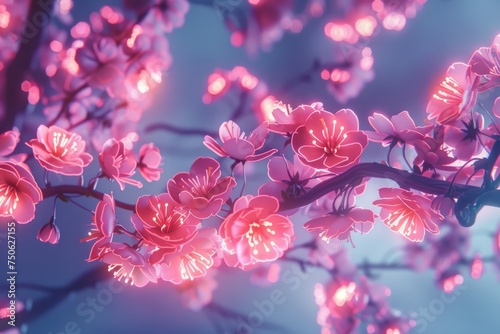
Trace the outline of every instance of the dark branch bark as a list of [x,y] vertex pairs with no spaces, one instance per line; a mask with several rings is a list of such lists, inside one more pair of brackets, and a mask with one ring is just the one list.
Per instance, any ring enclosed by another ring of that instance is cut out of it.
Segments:
[[25,111],[27,104],[27,98],[26,93],[21,90],[21,83],[26,79],[26,75],[29,71],[33,60],[42,39],[44,29],[50,22],[53,7],[55,0],[32,0],[30,6],[26,20],[26,24],[20,37],[20,47],[15,57],[11,62],[6,69],[5,108],[5,114],[0,121],[0,133],[10,130],[14,125],[16,118]]
[[[364,178],[374,178],[389,179],[397,182],[400,186],[430,194],[443,195],[449,192],[449,196],[456,198],[466,193],[475,194],[480,194],[487,191],[486,189],[473,186],[457,184],[452,184],[447,181],[437,179],[433,179],[394,168],[378,163],[360,163],[341,174],[325,181],[312,188],[305,194],[296,198],[281,202],[280,207],[280,211],[302,207],[333,191],[338,191],[351,184]],[[482,198],[482,205],[489,205],[496,206],[500,205],[500,190],[489,190],[487,198]]]

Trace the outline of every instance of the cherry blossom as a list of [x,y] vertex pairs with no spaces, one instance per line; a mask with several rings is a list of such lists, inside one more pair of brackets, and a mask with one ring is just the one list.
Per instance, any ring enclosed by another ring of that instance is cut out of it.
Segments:
[[169,194],[165,193],[157,196],[153,195],[149,196],[142,196],[137,200],[135,213],[132,215],[131,220],[138,233],[143,237],[146,242],[161,249],[157,251],[155,256],[156,262],[160,260],[163,253],[171,253],[179,250],[181,246],[194,238],[196,234],[200,220],[188,214],[184,208],[174,201],[172,199]]
[[168,191],[173,200],[186,207],[192,215],[200,219],[205,219],[216,214],[220,211],[221,207],[229,198],[236,183],[233,177],[228,176],[221,178],[220,164],[215,160],[211,158],[203,158],[201,157],[195,160],[189,172],[182,172],[175,175],[167,184]]
[[48,128],[44,125],[39,125],[37,132],[37,139],[30,140],[27,145],[33,149],[33,154],[40,164],[46,169],[53,172],[65,175],[82,175],[84,167],[88,166],[93,159],[92,155],[85,152],[86,147],[86,143],[79,135],[65,130],[57,126],[52,126]]
[[[315,183],[315,179],[311,179],[315,173],[316,170],[302,163],[296,154],[294,157],[293,163],[283,157],[272,157],[268,163],[268,174],[271,181],[264,184],[259,188],[259,194],[269,195],[282,200],[294,198],[306,193],[307,189]],[[284,211],[288,216],[294,213],[299,209]]]
[[15,150],[20,140],[20,134],[18,128],[13,128],[15,129],[7,131],[4,133],[0,134],[0,161],[9,161],[15,163],[21,163],[25,161],[27,157],[27,154],[22,153],[11,155]]
[[275,121],[269,123],[269,131],[279,133],[285,135],[294,133],[297,129],[299,127],[305,124],[305,122],[310,115],[314,112],[318,110],[323,110],[323,104],[319,102],[308,105],[301,105],[293,109],[291,107],[280,102],[274,106],[272,113]]
[[254,196],[248,195],[239,198],[234,205],[234,210],[232,214],[228,215],[220,227],[219,231],[223,242],[222,246],[225,251],[231,254],[236,254],[238,260],[241,265],[246,265],[275,260],[283,255],[283,252],[287,249],[294,234],[293,230],[293,226],[289,219],[276,213],[279,207],[279,203],[276,198],[265,195]]
[[24,167],[10,162],[4,162],[0,161],[0,218],[11,218],[21,224],[25,224],[31,221],[35,216],[35,205],[43,199],[42,193],[30,171]]
[[158,148],[152,143],[148,143],[143,145],[140,149],[139,153],[139,157],[137,160],[137,168],[142,176],[149,182],[158,181],[163,170],[159,167],[162,160],[162,157]]
[[490,47],[482,47],[474,53],[469,61],[469,65],[471,66],[471,71],[476,74],[484,77],[490,82],[483,83],[481,88],[483,90],[492,88],[500,84],[500,35],[497,35],[494,40]]
[[208,148],[221,157],[229,157],[237,161],[259,161],[268,158],[277,152],[277,149],[271,149],[265,152],[257,154],[256,151],[263,147],[264,143],[269,131],[267,122],[265,122],[260,125],[247,137],[245,134],[234,121],[223,122],[219,129],[219,136],[222,142],[222,145],[218,144],[211,136],[205,136],[203,144]]
[[120,282],[124,277],[124,282],[138,287],[142,287],[151,282],[156,283],[157,281],[154,268],[147,261],[142,254],[125,244],[112,242],[108,246],[105,253],[102,256],[102,262],[107,263],[108,265],[108,271],[113,272],[113,276]]
[[171,32],[174,28],[178,28],[184,24],[184,19],[189,9],[189,2],[186,0],[149,0],[144,3],[150,3],[151,10],[148,12],[148,16],[145,19],[145,24],[152,24],[154,25],[159,24],[164,32]]
[[134,175],[137,163],[130,150],[126,148],[126,144],[124,140],[117,140],[112,138],[106,142],[102,150],[99,154],[99,162],[104,175],[109,178],[117,181],[122,191],[127,183],[140,188],[142,187],[142,183],[136,180],[131,179],[130,176]]
[[365,133],[371,141],[377,142],[381,142],[383,146],[393,146],[396,144],[413,144],[415,140],[423,138],[433,127],[432,125],[417,127],[408,112],[409,111],[403,111],[398,114],[393,116],[389,119],[384,115],[380,113],[372,113],[374,114],[367,119],[376,132],[369,131],[365,131]]
[[212,301],[213,294],[214,290],[218,287],[218,283],[214,276],[214,270],[212,270],[207,272],[207,275],[196,279],[192,281],[190,280],[184,281],[178,285],[178,290],[180,293],[181,303],[186,307],[191,310],[196,311],[200,310]]
[[345,170],[358,162],[361,154],[367,143],[367,136],[361,131],[359,131],[358,118],[352,110],[348,109],[341,109],[334,114],[324,111],[315,112],[310,115],[304,125],[298,128],[292,137],[292,147],[303,163],[317,169],[327,169],[332,172],[338,173]]
[[432,97],[427,106],[428,119],[435,119],[438,124],[447,124],[455,121],[459,119],[466,113],[472,110],[476,103],[477,97],[477,89],[479,82],[479,77],[471,71],[471,67],[463,63],[454,63],[449,68],[446,77],[436,89]]
[[444,217],[431,209],[431,200],[427,197],[403,189],[395,188],[381,188],[379,191],[380,199],[374,201],[373,204],[381,207],[380,217],[386,225],[394,231],[399,233],[411,241],[415,242],[419,242],[423,240],[426,231],[436,235],[439,231],[438,224]]
[[333,239],[343,240],[347,240],[352,242],[350,232],[359,232],[363,234],[369,233],[373,227],[375,217],[372,211],[355,207],[344,212],[333,212],[327,215],[312,219],[305,223],[304,227],[307,231],[315,233],[324,241],[328,243]]
[[[219,237],[215,228],[205,228],[199,230],[194,238],[183,245],[180,251],[170,254],[166,254],[162,257],[160,262],[156,263],[157,271],[157,276],[166,281],[169,281],[175,284],[179,284],[184,281],[189,280],[193,280],[206,275],[208,269],[212,267],[214,263],[213,256],[218,251]],[[153,262],[157,261],[152,259]]]

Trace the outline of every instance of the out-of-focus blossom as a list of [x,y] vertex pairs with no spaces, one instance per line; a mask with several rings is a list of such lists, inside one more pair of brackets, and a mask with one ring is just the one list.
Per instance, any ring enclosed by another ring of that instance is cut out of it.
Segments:
[[14,151],[19,141],[20,134],[18,129],[14,128],[13,130],[10,130],[4,133],[0,134],[0,161],[9,161],[15,163],[20,163],[24,162],[28,155],[22,153],[20,154],[11,155]]
[[371,141],[377,142],[381,142],[383,146],[393,146],[397,144],[413,144],[414,140],[421,139],[434,127],[432,125],[417,127],[407,111],[403,111],[398,114],[393,116],[389,119],[384,115],[380,113],[375,113],[371,116],[368,117],[369,124],[374,128],[375,132],[369,131],[365,131],[366,134]]
[[483,274],[484,268],[484,263],[479,253],[476,253],[474,256],[470,266],[470,274],[473,279],[480,279]]
[[178,286],[178,290],[180,293],[181,302],[185,307],[195,311],[201,310],[201,309],[212,301],[213,293],[218,285],[217,281],[214,277],[214,270],[212,270],[207,272],[207,275],[196,279],[192,281],[184,281]]
[[323,104],[319,102],[308,105],[301,105],[293,109],[291,107],[280,102],[280,103],[275,106],[272,112],[275,121],[269,123],[269,130],[273,132],[279,133],[285,135],[290,135],[296,131],[298,127],[304,125],[308,117],[314,112],[318,110],[323,110]]
[[11,218],[21,224],[25,224],[33,220],[35,213],[35,205],[42,200],[43,195],[34,178],[30,171],[21,165],[10,162],[4,162],[0,161],[0,218]]
[[181,246],[193,239],[196,234],[200,220],[188,214],[184,208],[174,201],[172,199],[169,194],[165,193],[157,196],[153,195],[149,196],[142,196],[137,200],[135,213],[132,215],[131,220],[137,231],[144,239],[148,243],[159,248],[155,253],[155,260],[150,261],[155,262],[160,260],[164,253],[171,253],[179,250]]
[[149,143],[143,145],[140,149],[139,154],[139,158],[137,161],[137,168],[142,176],[149,182],[160,180],[160,176],[164,169],[159,168],[162,158],[159,150],[153,143]]
[[222,157],[229,157],[237,161],[259,161],[268,158],[277,152],[277,149],[271,149],[262,153],[256,153],[256,151],[263,147],[264,143],[269,131],[267,122],[265,122],[260,125],[247,137],[245,134],[234,121],[223,122],[219,129],[219,136],[222,142],[222,146],[210,136],[205,136],[204,141],[204,145],[218,155]]
[[79,75],[92,87],[94,87],[106,89],[111,96],[115,96],[124,81],[124,72],[126,65],[126,58],[123,52],[112,38],[106,37],[96,39],[89,39],[83,47],[79,48],[76,52],[75,59],[79,67]]
[[359,95],[364,86],[374,78],[373,66],[374,60],[372,54],[371,48],[366,47],[361,50],[357,50],[348,54],[346,57],[344,54],[342,58],[348,58],[347,60],[337,59],[333,59],[339,64],[336,63],[332,66],[325,67],[321,72],[321,78],[327,82],[327,89],[340,103],[344,104],[349,100]]
[[367,329],[367,334],[407,334],[411,333],[411,329],[414,325],[414,321],[408,318],[401,315],[400,312],[389,312],[377,318],[376,318],[374,323],[368,324]]
[[329,243],[332,239],[336,239],[340,241],[346,240],[352,243],[351,232],[358,232],[364,234],[368,233],[372,230],[374,222],[374,215],[372,211],[355,207],[344,212],[333,212],[327,215],[311,219],[304,224],[304,228],[309,232],[317,233],[320,238],[325,242]]
[[284,251],[288,248],[291,240],[294,234],[293,229],[293,225],[287,217],[277,214],[279,203],[276,198],[265,195],[254,196],[248,195],[239,198],[234,205],[232,214],[228,215],[220,227],[220,233],[223,242],[222,246],[225,251],[231,254],[235,254],[240,264],[244,266],[261,262],[273,261],[282,256]]
[[280,276],[281,268],[280,264],[276,262],[267,262],[261,264],[253,270],[250,278],[252,283],[263,287],[268,286],[275,283],[279,280]]
[[42,226],[39,231],[36,237],[36,238],[42,242],[48,242],[46,243],[56,244],[59,242],[60,236],[60,232],[58,227],[53,222],[54,218],[52,218],[50,222]]
[[[146,0],[142,6],[149,4],[149,12],[145,19],[143,24],[155,26],[159,25],[162,28],[163,32],[171,32],[175,28],[181,27],[184,23],[185,16],[189,9],[189,2],[186,0]],[[129,0],[126,2],[131,3],[133,2]],[[139,14],[143,14],[140,11]]]
[[157,276],[162,278],[165,281],[169,281],[175,284],[179,284],[184,281],[189,280],[193,280],[206,275],[208,269],[212,267],[214,263],[213,256],[218,250],[219,238],[217,231],[213,228],[205,228],[198,231],[195,237],[182,246],[180,250],[174,253],[166,254],[157,262],[158,258],[156,256],[153,260],[154,253],[152,254],[151,262],[156,262]]
[[454,63],[449,67],[446,77],[436,89],[432,97],[427,106],[428,119],[436,119],[437,124],[447,124],[455,121],[459,119],[466,113],[470,112],[476,103],[477,97],[477,90],[480,77],[475,74],[471,71],[471,67],[463,63]]
[[260,49],[267,51],[271,48],[272,44],[279,40],[287,27],[287,23],[292,20],[293,1],[289,0],[261,0],[259,1],[250,1],[251,10],[247,12],[249,15],[244,21],[236,23],[229,21],[229,25],[233,32],[231,37],[231,41],[233,45],[238,47],[244,45],[250,54],[255,54]]
[[57,126],[52,126],[48,128],[43,124],[38,127],[37,134],[37,139],[30,140],[27,145],[33,149],[33,154],[40,164],[46,169],[53,172],[65,175],[82,175],[84,167],[88,166],[93,159],[92,155],[85,152],[86,147],[86,143],[79,135],[65,130]]
[[381,207],[380,217],[386,225],[394,231],[399,233],[411,241],[415,242],[419,242],[424,239],[425,231],[435,234],[439,233],[439,228],[437,223],[443,220],[443,216],[431,209],[431,200],[427,197],[403,189],[395,188],[381,188],[379,191],[380,199],[374,201],[373,204]]
[[216,214],[220,211],[221,207],[229,198],[236,183],[233,177],[229,176],[221,178],[220,164],[214,159],[201,157],[195,160],[189,172],[182,172],[175,175],[167,184],[168,191],[173,200],[179,203],[187,208],[191,214],[200,219],[205,219]]
[[443,272],[438,272],[436,278],[436,282],[439,288],[440,288],[446,293],[451,293],[459,286],[463,284],[464,280],[462,275],[455,269],[451,269]]
[[106,253],[102,255],[102,261],[108,264],[108,270],[113,272],[113,276],[120,281],[124,278],[124,283],[129,283],[138,287],[142,287],[146,285],[150,282],[156,283],[157,280],[153,266],[149,264],[142,254],[141,254],[136,250],[125,244],[113,242],[108,245],[106,249]]
[[361,154],[367,143],[367,137],[359,128],[358,119],[355,113],[349,109],[342,109],[333,114],[326,111],[318,111],[311,114],[308,118],[303,126],[299,127],[292,137],[292,148],[296,152],[303,163],[317,169],[327,169],[332,172],[339,173],[344,171],[358,162]]
[[124,190],[125,184],[130,184],[142,188],[142,183],[136,180],[131,179],[130,176],[134,175],[137,163],[130,149],[126,148],[124,140],[117,140],[111,137],[105,144],[102,150],[99,154],[99,161],[102,171],[105,176],[118,182],[121,190]]

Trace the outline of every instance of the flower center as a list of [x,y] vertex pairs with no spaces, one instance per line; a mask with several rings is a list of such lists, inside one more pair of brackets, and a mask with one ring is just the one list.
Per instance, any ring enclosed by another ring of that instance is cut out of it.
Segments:
[[0,212],[6,215],[12,215],[14,210],[17,208],[17,203],[19,202],[19,198],[16,190],[13,186],[6,184],[2,184],[0,187]]
[[253,255],[256,255],[260,252],[255,247],[261,244],[265,251],[270,253],[271,247],[275,246],[275,242],[267,237],[266,234],[275,235],[276,231],[272,229],[273,223],[268,221],[258,222],[253,222],[249,224],[249,228],[245,235],[245,236],[250,247],[253,248]]
[[74,139],[74,133],[69,138],[65,133],[57,132],[53,132],[52,137],[53,149],[53,153],[60,157],[64,157],[69,151],[76,152],[77,150],[77,143]]
[[333,120],[331,128],[328,127],[323,117],[320,120],[322,124],[321,136],[317,136],[312,128],[309,131],[310,135],[313,137],[312,144],[313,145],[324,150],[325,154],[328,155],[336,154],[347,137],[347,133],[344,133],[345,129],[343,125],[337,127],[337,120],[335,119]]

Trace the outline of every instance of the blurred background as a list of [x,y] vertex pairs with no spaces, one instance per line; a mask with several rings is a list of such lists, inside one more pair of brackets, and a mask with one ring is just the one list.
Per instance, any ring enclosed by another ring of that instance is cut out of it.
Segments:
[[[496,0],[429,0],[402,31],[381,31],[370,41],[374,62],[374,79],[365,86],[358,97],[341,104],[328,92],[324,81],[318,78],[299,84],[279,95],[284,85],[309,69],[315,59],[329,60],[339,51],[323,33],[326,18],[311,21],[300,34],[287,34],[268,51],[252,55],[230,44],[230,35],[216,7],[192,4],[184,25],[168,35],[173,62],[162,83],[153,93],[153,104],[144,114],[138,131],[161,120],[183,127],[202,128],[215,132],[238,103],[230,99],[207,105],[202,100],[208,77],[216,68],[231,69],[237,65],[245,66],[250,73],[267,83],[269,91],[278,99],[293,106],[321,101],[326,109],[333,112],[342,107],[352,108],[359,116],[362,129],[368,129],[367,116],[376,110],[391,115],[406,109],[421,125],[432,87],[442,78],[450,64],[457,61],[467,62],[473,51],[482,46],[489,46],[496,34],[500,33],[500,2]],[[105,281],[95,288],[71,293],[55,307],[23,328],[23,332],[40,334],[79,333],[105,334],[112,333],[224,333],[212,323],[217,316],[207,311],[192,311],[182,306],[179,294],[173,285],[164,282],[140,288],[125,286],[110,294],[109,282]],[[85,263],[91,244],[79,243],[89,230],[91,214],[71,204],[58,203],[58,225],[61,231],[61,239],[58,245],[44,244],[35,239],[38,230],[50,217],[50,202],[40,206],[35,222],[17,227],[18,283],[33,283],[53,287],[63,286],[100,263]],[[317,308],[313,295],[314,284],[328,279],[320,270],[300,275],[293,271],[298,283],[293,285],[282,280],[269,287],[251,285],[250,274],[236,269],[226,269],[217,273],[218,288],[214,292],[214,301],[245,316],[257,309],[255,304],[269,298],[274,289],[282,290],[286,299],[265,320],[265,325],[254,329],[254,333],[319,333],[320,329],[316,322]],[[452,302],[440,303],[445,308],[430,316],[425,333],[500,333],[500,289],[497,272],[487,265],[483,279],[473,280],[464,273],[465,281]],[[197,156],[215,156],[202,145],[202,136],[184,136],[158,131],[142,135],[141,141],[154,141],[164,156],[164,173],[160,181],[120,193],[116,184],[99,184],[100,191],[113,190],[117,199],[132,203],[139,195],[163,192],[167,180],[177,172],[187,170]],[[435,286],[432,274],[406,271],[380,271],[378,281],[392,288],[391,305],[400,310],[419,314],[442,297],[442,291]],[[367,259],[374,262],[398,260],[397,246],[401,244],[400,236],[391,232],[380,222],[369,235],[355,237],[355,248],[345,244],[354,263]],[[473,228],[473,249],[487,256],[492,252],[491,239],[488,235],[499,223],[499,209],[484,210]],[[75,1],[73,12],[76,21],[87,20],[90,13],[105,4],[120,6],[120,1],[90,1]],[[91,321],[77,311],[80,305],[101,294],[112,299],[96,311]],[[248,192],[253,193],[266,177],[265,165],[257,164],[249,178]],[[42,291],[19,289],[20,300],[38,299],[47,294]],[[385,153],[379,156],[379,146],[370,145],[363,159],[374,161],[385,159]],[[258,123],[250,111],[239,123],[249,132]],[[369,206],[376,187],[372,185],[360,205]],[[297,265],[283,264],[282,273],[298,269]],[[215,321],[231,323],[235,328],[238,321],[219,318]],[[298,241],[307,240],[306,232],[298,231]],[[96,202],[89,199],[82,204],[92,209]],[[297,232],[304,222],[296,220]]]

